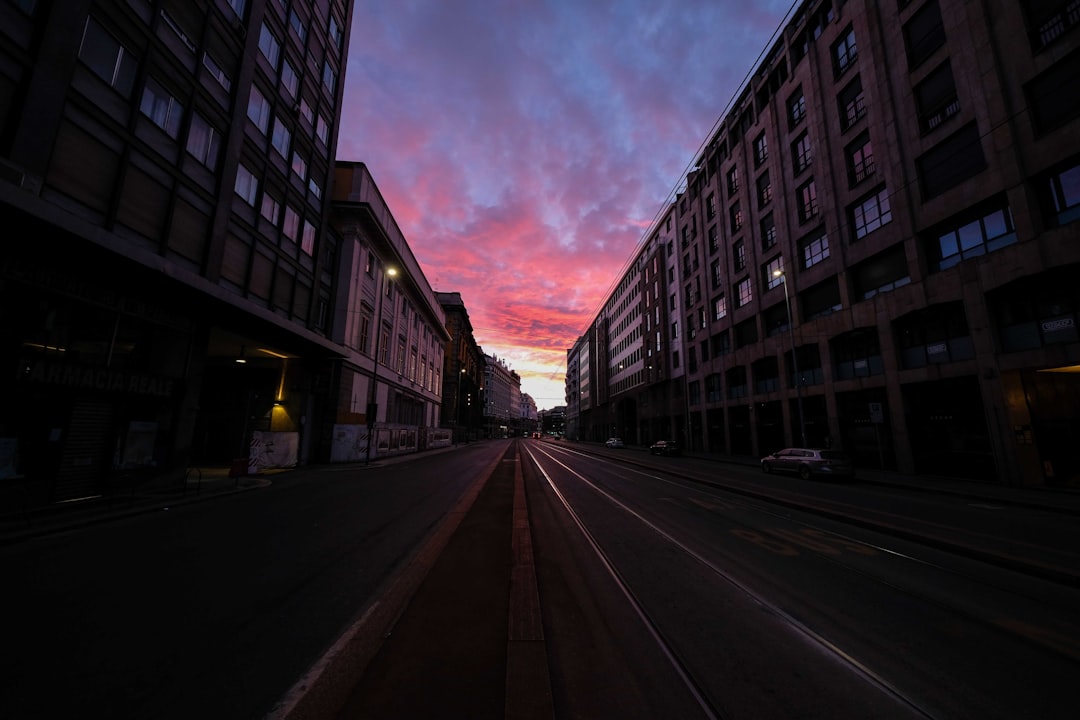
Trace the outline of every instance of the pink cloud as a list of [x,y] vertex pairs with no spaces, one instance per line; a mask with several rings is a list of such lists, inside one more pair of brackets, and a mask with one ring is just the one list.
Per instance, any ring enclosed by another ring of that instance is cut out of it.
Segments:
[[351,39],[338,158],[366,162],[434,289],[461,292],[481,346],[509,362],[542,409],[562,404],[565,351],[586,330],[611,286],[725,107],[788,9],[786,3],[647,2],[447,3],[436,0],[405,0],[399,3],[378,3],[356,12]]

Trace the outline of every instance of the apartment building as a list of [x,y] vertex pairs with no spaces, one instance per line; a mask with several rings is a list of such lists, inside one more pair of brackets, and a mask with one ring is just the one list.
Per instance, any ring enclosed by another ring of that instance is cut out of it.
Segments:
[[330,461],[347,462],[408,453],[451,444],[451,430],[440,428],[445,350],[450,337],[440,295],[432,289],[366,165],[358,162],[340,161],[335,165],[331,224],[339,254],[334,312],[330,336],[342,349],[343,359],[333,362],[327,411],[323,416],[328,425],[319,435],[328,446]]
[[513,430],[520,430],[522,422],[520,415],[521,400],[520,377],[503,359],[493,354],[484,356],[484,383],[481,401],[485,426],[486,437],[508,437]]
[[466,306],[460,292],[435,293],[446,317],[446,327],[449,337],[444,353],[442,418],[440,425],[445,428],[453,428],[455,441],[477,439],[483,426],[483,407],[481,399],[485,378],[484,370],[485,356],[482,349],[476,342]]
[[686,331],[681,319],[685,298],[679,296],[674,280],[680,259],[675,250],[675,213],[669,207],[623,271],[589,330],[568,350],[566,384],[566,430],[569,438],[595,441],[617,436],[632,444],[649,443],[657,439],[686,438],[687,409],[684,392],[681,333]]
[[[330,201],[353,1],[245,0],[83,0],[61,3],[19,0],[0,3],[0,220],[9,235],[0,264],[0,314],[3,318],[0,435],[5,472],[27,477],[30,502],[54,502],[109,493],[135,482],[182,482],[186,467],[248,458],[254,467],[330,459],[342,366],[364,368],[355,327],[335,326],[338,310],[356,293],[365,293],[356,307],[369,307],[374,287],[339,273],[339,257],[354,251],[355,236],[332,227]],[[405,401],[378,395],[380,423],[386,411],[435,425],[442,318],[423,302],[426,282],[409,280],[408,303],[386,306],[425,320],[419,335],[395,318],[386,347],[409,389]]]
[[684,329],[668,360],[684,366],[691,445],[716,453],[756,457],[788,444],[842,447],[863,468],[883,467],[931,475],[956,475],[1009,484],[1056,485],[1080,483],[1080,465],[1070,447],[1080,435],[1080,344],[1077,333],[1080,255],[1080,15],[1073,1],[974,3],[959,0],[817,1],[796,8],[706,142],[672,207],[677,236],[676,297],[667,297]]

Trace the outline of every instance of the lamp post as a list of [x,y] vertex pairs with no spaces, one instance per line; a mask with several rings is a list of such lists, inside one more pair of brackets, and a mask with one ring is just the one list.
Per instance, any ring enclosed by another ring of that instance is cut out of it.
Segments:
[[[366,410],[368,433],[365,455],[365,465],[369,463],[371,454],[371,446],[375,425],[377,412],[376,395],[376,390],[380,352],[382,321],[382,302],[385,291],[385,283],[388,281],[384,278],[382,283],[377,283],[376,288],[377,295],[374,327],[375,335],[372,376],[369,392],[369,398]],[[385,277],[392,278],[398,273],[395,267],[388,267],[385,272]]]
[[466,368],[462,367],[460,371],[458,383],[456,403],[457,417],[457,424],[464,426],[464,436],[466,443],[468,437],[467,418],[462,411],[462,402],[464,386],[464,382],[466,377]]
[[778,269],[773,272],[773,276],[782,279],[784,291],[788,323],[788,329],[792,353],[792,361],[796,391],[799,425],[802,446],[806,448],[807,444],[801,387],[794,335],[794,328],[790,300],[785,271]]

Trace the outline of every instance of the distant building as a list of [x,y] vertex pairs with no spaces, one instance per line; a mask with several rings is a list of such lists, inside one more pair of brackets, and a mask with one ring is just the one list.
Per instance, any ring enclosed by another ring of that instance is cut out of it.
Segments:
[[452,428],[457,440],[476,439],[483,425],[484,409],[481,400],[484,378],[485,357],[482,348],[476,343],[467,309],[460,293],[456,292],[437,292],[436,296],[444,312],[449,339],[444,352],[443,379],[443,390],[441,427]]
[[510,369],[506,362],[494,355],[485,355],[484,409],[484,417],[488,435],[492,437],[507,437],[513,429],[520,429],[520,379],[516,372]]
[[[1080,105],[1071,91],[1080,75],[1080,25],[1067,2],[974,4],[957,0],[801,2],[708,138],[667,211],[649,231],[601,312],[568,355],[567,389],[570,421],[587,440],[615,433],[640,444],[670,431],[691,450],[756,457],[786,445],[827,445],[847,451],[858,465],[1011,484],[1080,484],[1080,462],[1071,446],[1080,433],[1080,337],[1078,333],[1080,254]],[[665,265],[654,286],[646,276],[652,247]],[[649,376],[648,353],[660,349],[663,375]]]

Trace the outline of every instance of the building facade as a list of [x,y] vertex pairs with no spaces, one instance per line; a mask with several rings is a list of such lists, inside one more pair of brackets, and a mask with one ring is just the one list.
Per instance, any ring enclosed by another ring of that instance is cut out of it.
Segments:
[[1080,70],[1080,20],[1070,2],[978,4],[954,0],[814,2],[798,5],[710,135],[671,207],[676,236],[673,290],[665,300],[682,332],[670,345],[667,360],[685,371],[688,446],[722,454],[759,456],[788,444],[841,447],[862,467],[883,467],[914,473],[963,476],[1009,484],[1076,484],[1080,468],[1070,445],[1080,434],[1080,344],[1077,333],[1080,253]]
[[449,340],[443,309],[364,163],[338,162],[334,170],[332,227],[339,250],[338,277],[331,337],[343,350],[344,357],[336,363],[330,385],[334,389],[321,437],[329,446],[324,454],[337,463],[412,452],[448,445],[452,440],[450,431],[440,428],[446,347]]
[[100,1],[49,3],[25,0],[0,4],[0,221],[25,241],[8,243],[0,263],[0,378],[0,475],[24,478],[24,505],[46,504],[115,493],[134,484],[181,487],[190,467],[226,464],[239,474],[275,466],[364,459],[450,442],[439,428],[445,325],[441,308],[364,165],[335,162],[352,1],[288,2],[232,0],[205,3]]
[[446,330],[449,337],[444,353],[443,378],[443,393],[441,427],[453,429],[454,441],[466,441],[478,439],[483,426],[484,409],[481,400],[485,377],[484,368],[485,356],[481,347],[476,343],[467,309],[460,293],[454,292],[435,293],[446,318]]
[[520,376],[510,368],[506,361],[494,355],[485,355],[483,396],[482,400],[486,437],[509,437],[513,434],[520,434],[521,427],[520,408]]

